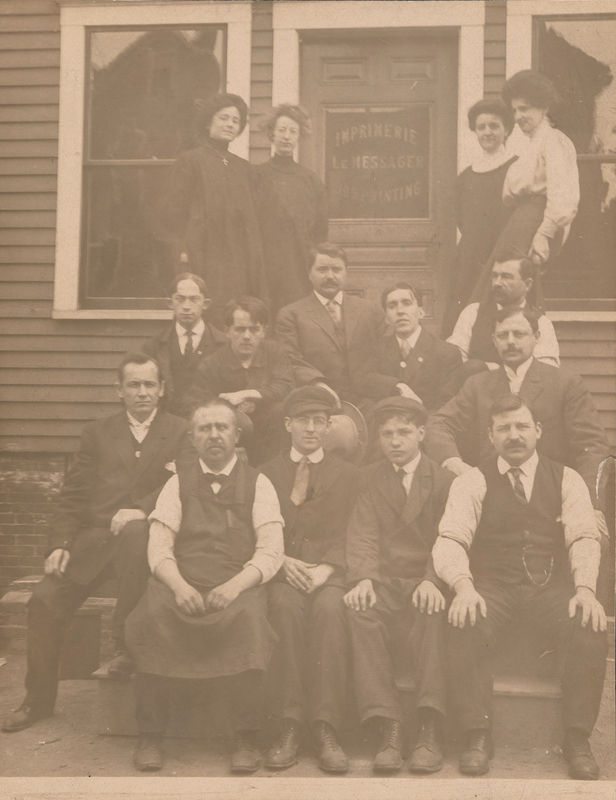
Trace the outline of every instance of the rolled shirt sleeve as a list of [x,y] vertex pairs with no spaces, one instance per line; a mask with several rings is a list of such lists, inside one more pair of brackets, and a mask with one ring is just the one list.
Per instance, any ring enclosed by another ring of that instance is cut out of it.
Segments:
[[182,512],[179,491],[179,480],[177,474],[168,479],[159,496],[155,507],[148,518],[150,525],[147,556],[150,570],[154,576],[156,569],[164,559],[175,561],[174,549],[175,539],[180,528],[182,516]]
[[472,303],[464,308],[461,312],[456,323],[453,331],[447,342],[456,346],[460,351],[464,362],[468,361],[471,340],[474,326],[478,316],[479,303]]
[[562,484],[562,509],[561,518],[564,530],[565,542],[569,552],[569,562],[574,582],[576,588],[584,586],[595,592],[601,555],[600,534],[596,523],[594,510],[587,485],[581,476],[572,469],[565,467]]
[[284,558],[283,519],[281,513],[277,494],[271,481],[264,474],[259,474],[256,484],[255,495],[252,512],[252,520],[256,538],[255,554],[244,566],[254,566],[262,573],[262,583],[269,581],[278,571],[282,565]]

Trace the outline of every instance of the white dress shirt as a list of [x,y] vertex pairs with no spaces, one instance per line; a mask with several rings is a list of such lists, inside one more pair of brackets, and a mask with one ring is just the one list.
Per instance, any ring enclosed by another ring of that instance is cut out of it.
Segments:
[[[343,302],[344,294],[341,289],[331,300],[336,303],[341,307]],[[321,304],[322,304],[325,308],[330,301],[330,298],[325,297],[318,293],[315,289],[314,293]]]
[[[439,525],[439,535],[432,551],[436,574],[452,588],[461,578],[471,578],[468,554],[481,518],[482,506],[487,489],[484,475],[477,467],[455,478],[451,486],[445,511]],[[600,559],[600,534],[596,524],[594,511],[588,488],[579,474],[568,467],[564,467],[561,494],[562,508],[561,519],[564,530],[565,544],[569,552],[569,563],[576,588],[584,585],[595,592]],[[538,460],[536,451],[520,468],[520,477],[526,497],[530,500],[534,483]],[[500,456],[496,463],[501,474],[509,471],[510,465]],[[509,478],[513,487],[513,477],[510,473]]]
[[[255,495],[252,510],[252,523],[255,531],[256,543],[254,556],[244,566],[252,565],[262,573],[262,583],[269,581],[281,567],[284,556],[284,547],[282,529],[284,521],[281,515],[277,494],[270,480],[263,473],[257,476]],[[154,510],[149,516],[150,528],[148,548],[148,562],[153,575],[161,562],[166,559],[175,561],[174,544],[182,523],[182,505],[180,499],[178,475],[174,475],[163,487]],[[230,461],[218,474],[226,476],[230,474],[237,461],[237,454]],[[220,491],[221,483],[212,482],[212,489],[216,495]],[[261,529],[270,523],[281,523],[274,529]],[[212,472],[200,458],[201,469],[205,472]]]
[[418,325],[415,331],[411,334],[405,339],[401,338],[396,333],[396,338],[401,351],[403,354],[408,346],[409,351],[416,346],[417,342],[422,330],[420,325]]
[[[468,361],[473,331],[477,318],[480,303],[472,303],[465,307],[460,314],[453,331],[446,341],[457,346],[461,353],[463,361]],[[534,357],[538,360],[556,367],[560,367],[559,345],[552,323],[544,313],[539,319],[539,339],[534,349]],[[519,307],[523,308],[526,304],[526,300]],[[497,304],[498,310],[502,309],[501,305]],[[498,367],[495,363],[494,368]]]
[[[307,456],[309,462],[313,464],[319,463],[323,460],[324,456],[324,451],[322,447]],[[291,460],[295,463],[300,463],[298,462],[305,456],[292,446],[291,448],[290,455]]]
[[504,370],[509,382],[510,390],[512,394],[519,394],[521,386],[533,360],[533,356],[532,356],[517,367],[515,371],[507,365],[504,365]]
[[[193,351],[196,351],[199,345],[205,329],[205,322],[201,318],[192,329],[192,341]],[[187,329],[178,322],[175,323],[175,328],[181,353],[182,353],[184,356],[188,340]]]
[[415,472],[421,458],[421,452],[418,452],[414,458],[402,467],[395,466],[396,472],[402,471],[405,473],[402,482],[407,495],[409,494]]
[[137,421],[127,410],[128,423],[132,434],[137,441],[141,444],[145,439],[149,431],[151,425],[157,413],[158,409],[156,407],[148,418],[142,422]]

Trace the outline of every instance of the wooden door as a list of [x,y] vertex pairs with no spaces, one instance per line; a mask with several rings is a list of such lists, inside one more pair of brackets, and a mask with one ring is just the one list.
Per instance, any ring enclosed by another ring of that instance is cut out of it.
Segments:
[[346,30],[343,36],[303,35],[301,51],[301,102],[312,115],[313,134],[301,141],[300,162],[317,172],[327,184],[330,212],[330,239],[346,248],[350,262],[349,290],[376,299],[384,287],[399,280],[411,281],[423,295],[428,327],[436,329],[441,315],[447,267],[455,245],[454,194],[456,171],[457,79],[457,46],[455,38],[431,33],[387,30],[367,33]]

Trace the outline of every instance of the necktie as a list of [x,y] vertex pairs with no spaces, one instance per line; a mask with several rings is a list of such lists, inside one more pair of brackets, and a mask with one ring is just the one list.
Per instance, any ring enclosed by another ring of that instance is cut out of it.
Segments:
[[522,505],[526,506],[528,503],[520,477],[521,469],[518,467],[510,467],[509,472],[513,478],[513,489],[517,499]]
[[186,340],[187,338],[184,354],[185,356],[189,356],[193,354],[193,342],[192,338],[195,332],[191,329],[186,329]]
[[338,329],[340,322],[340,308],[337,302],[332,299],[327,301],[326,307],[333,321],[335,329]]
[[404,479],[407,473],[402,469],[401,468],[396,470],[396,472],[398,479],[399,479],[405,494],[408,494],[406,486],[404,482]]
[[412,349],[408,340],[403,340],[400,345],[402,354],[405,359],[407,358],[411,350]]
[[309,481],[309,461],[307,456],[302,456],[297,466],[295,476],[294,483],[291,495],[291,501],[297,506],[305,502],[307,494]]

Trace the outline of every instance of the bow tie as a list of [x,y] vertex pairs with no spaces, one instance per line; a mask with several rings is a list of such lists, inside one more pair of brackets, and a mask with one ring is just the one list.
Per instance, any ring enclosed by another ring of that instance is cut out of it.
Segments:
[[223,474],[217,474],[209,472],[205,472],[203,475],[205,481],[211,485],[214,483],[222,484],[225,480],[227,476]]

